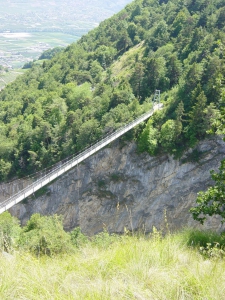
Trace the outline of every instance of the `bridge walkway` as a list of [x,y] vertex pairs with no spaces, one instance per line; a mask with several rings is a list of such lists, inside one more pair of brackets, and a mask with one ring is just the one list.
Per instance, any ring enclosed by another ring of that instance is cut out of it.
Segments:
[[0,214],[2,213],[23,200],[51,182],[83,161],[98,151],[118,138],[123,135],[137,125],[146,120],[154,114],[154,112],[162,108],[163,104],[159,103],[155,103],[150,111],[142,115],[133,121],[104,138],[95,144],[91,146],[79,154],[66,161],[67,162],[57,163],[49,173],[39,178],[35,181],[23,189],[13,195],[6,200],[0,203]]

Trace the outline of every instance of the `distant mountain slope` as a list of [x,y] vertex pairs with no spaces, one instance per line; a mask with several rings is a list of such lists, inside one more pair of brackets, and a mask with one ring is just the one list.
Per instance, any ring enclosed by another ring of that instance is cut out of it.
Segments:
[[192,146],[200,139],[205,138],[214,121],[214,132],[221,122],[219,109],[224,106],[225,99],[221,95],[223,88],[222,84],[225,73],[224,63],[225,23],[225,1],[219,0],[208,3],[208,0],[178,1],[136,0],[116,15],[100,24],[100,26],[81,38],[77,43],[71,45],[48,61],[43,62],[42,66],[35,66],[28,72],[6,88],[0,94],[0,146],[0,170],[2,179],[15,174],[22,175],[45,167],[83,148],[96,140],[102,135],[127,122],[148,108],[155,89],[160,89],[165,103],[165,109],[157,114],[147,125],[141,133],[139,128],[135,134],[139,141],[139,149],[153,155],[163,152],[169,152],[177,156],[187,147]]

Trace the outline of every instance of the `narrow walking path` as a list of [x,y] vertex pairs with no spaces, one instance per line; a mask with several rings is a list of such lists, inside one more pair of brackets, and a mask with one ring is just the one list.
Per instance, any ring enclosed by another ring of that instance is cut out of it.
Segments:
[[162,108],[163,104],[159,103],[155,103],[152,109],[148,112],[139,117],[130,123],[119,129],[88,148],[79,154],[65,162],[57,163],[52,169],[49,173],[39,178],[28,186],[1,203],[0,204],[0,214],[12,207],[34,193],[69,170],[76,166],[81,162],[98,151],[124,134],[137,125],[146,120],[154,114],[154,112]]

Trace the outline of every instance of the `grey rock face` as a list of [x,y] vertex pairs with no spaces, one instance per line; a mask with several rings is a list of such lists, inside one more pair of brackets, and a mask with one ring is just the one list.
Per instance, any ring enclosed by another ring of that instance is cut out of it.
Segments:
[[[153,226],[159,228],[166,227],[165,214],[170,230],[178,229],[184,226],[201,227],[198,223],[194,222],[188,209],[195,204],[197,192],[205,190],[211,183],[209,170],[218,168],[225,153],[225,145],[221,138],[217,137],[200,143],[196,149],[200,158],[198,163],[190,161],[193,156],[191,149],[179,160],[175,160],[170,156],[151,157],[147,154],[137,154],[135,143],[130,143],[121,148],[119,142],[115,142],[111,147],[102,150],[48,186],[48,192],[34,200],[34,197],[11,208],[11,213],[19,218],[23,224],[28,220],[33,213],[40,213],[45,215],[60,214],[64,216],[64,225],[67,230],[79,226],[84,233],[91,235],[103,230],[104,227],[111,232],[123,233],[125,227],[130,230],[140,230],[151,231]],[[210,218],[203,227],[218,230],[222,229],[219,217]]]

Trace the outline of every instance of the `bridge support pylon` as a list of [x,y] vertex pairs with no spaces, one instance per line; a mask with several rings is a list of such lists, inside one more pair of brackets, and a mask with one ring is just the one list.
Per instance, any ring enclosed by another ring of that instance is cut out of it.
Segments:
[[155,90],[154,98],[153,102],[158,103],[160,103],[160,90]]

